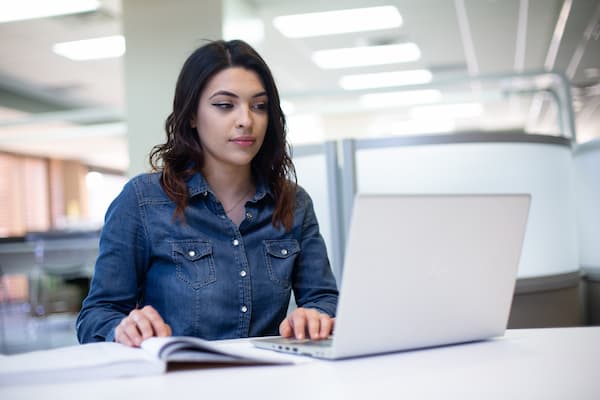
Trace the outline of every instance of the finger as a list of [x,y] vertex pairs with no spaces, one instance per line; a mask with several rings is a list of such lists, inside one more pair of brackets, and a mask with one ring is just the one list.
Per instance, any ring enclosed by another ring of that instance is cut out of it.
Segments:
[[292,336],[293,332],[293,330],[287,318],[280,323],[279,330],[280,335],[287,338]]
[[311,339],[315,340],[320,338],[319,334],[320,330],[320,324],[321,324],[319,312],[310,310],[312,311],[306,313],[308,333]]
[[305,335],[306,325],[306,314],[303,310],[297,309],[289,318],[292,328],[294,332],[294,336],[298,339],[304,339]]
[[119,324],[115,329],[115,341],[122,344],[133,347],[137,345],[132,340],[127,333],[128,317],[125,317]]
[[126,335],[133,344],[135,346],[139,347],[143,339],[139,329],[136,321],[130,316],[124,320],[123,329],[124,334]]
[[139,310],[133,310],[130,314],[130,318],[134,323],[141,336],[141,340],[144,340],[150,337],[154,336],[154,332],[153,327],[150,321],[147,316]]
[[321,314],[320,319],[320,330],[319,334],[320,338],[325,339],[329,337],[332,331],[333,327],[333,319],[327,315],[325,314]]
[[133,345],[126,336],[123,332],[121,325],[120,323],[115,329],[115,339],[114,337],[115,342],[123,344],[129,346],[133,346]]
[[140,310],[143,314],[148,320],[152,331],[154,335],[159,336],[170,336],[170,327],[165,323],[163,319],[157,311],[151,306],[146,306]]

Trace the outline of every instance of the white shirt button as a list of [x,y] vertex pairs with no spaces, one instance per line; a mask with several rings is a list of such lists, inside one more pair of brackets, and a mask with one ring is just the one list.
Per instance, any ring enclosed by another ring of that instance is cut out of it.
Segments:
[[233,243],[234,246],[238,246],[239,245],[239,241],[236,239],[234,239],[232,243]]
[[243,305],[240,310],[241,310],[242,313],[246,313],[248,310],[247,306],[245,305]]
[[285,256],[285,255],[289,254],[288,253],[287,249],[282,249],[281,252],[281,254]]
[[196,254],[196,252],[192,250],[190,250],[189,252],[188,250],[188,254],[190,257],[194,257]]
[[251,220],[253,216],[250,212],[247,212],[246,214],[246,218],[249,220]]
[[240,275],[241,277],[245,277],[247,274],[248,273],[244,270],[242,270],[241,272],[240,270]]

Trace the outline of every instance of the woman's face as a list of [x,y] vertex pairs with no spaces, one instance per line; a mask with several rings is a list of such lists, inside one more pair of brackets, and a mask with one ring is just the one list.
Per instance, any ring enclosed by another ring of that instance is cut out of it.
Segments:
[[204,152],[205,160],[204,169],[249,167],[252,160],[258,152],[264,140],[268,122],[268,99],[266,91],[258,75],[253,71],[238,67],[231,67],[219,72],[208,81],[200,96],[195,118],[191,125],[196,127]]

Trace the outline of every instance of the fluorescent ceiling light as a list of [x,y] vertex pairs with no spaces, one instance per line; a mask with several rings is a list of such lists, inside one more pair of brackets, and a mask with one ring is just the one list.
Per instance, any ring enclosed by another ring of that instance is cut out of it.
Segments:
[[99,8],[100,4],[98,0],[0,0],[0,22],[7,22],[31,19],[78,13],[93,11]]
[[450,118],[454,119],[459,118],[471,118],[480,116],[483,112],[483,107],[481,103],[458,103],[454,104],[444,104],[429,106],[422,106],[411,109],[410,113],[413,118],[432,118],[436,119],[441,118]]
[[375,7],[341,10],[313,13],[279,16],[274,18],[273,25],[286,37],[294,38],[318,36],[352,32],[357,32],[395,28],[402,25],[402,18],[395,6],[381,6]]
[[380,108],[404,106],[412,105],[433,103],[441,101],[442,95],[439,90],[429,89],[423,90],[405,91],[395,92],[373,93],[362,95],[359,100],[362,105],[367,108]]
[[312,55],[313,61],[320,67],[324,69],[329,69],[376,65],[408,62],[418,60],[421,54],[417,45],[413,43],[404,43],[402,44],[397,44],[333,49],[316,51]]
[[348,75],[342,77],[339,82],[340,86],[346,90],[355,90],[375,88],[400,86],[405,85],[429,83],[432,79],[432,73],[428,70],[420,69],[422,70],[416,70],[398,71],[375,73]]
[[107,58],[121,57],[125,52],[125,40],[123,36],[118,35],[116,36],[104,37],[68,42],[58,43],[53,46],[53,50],[55,53],[73,60],[78,61]]

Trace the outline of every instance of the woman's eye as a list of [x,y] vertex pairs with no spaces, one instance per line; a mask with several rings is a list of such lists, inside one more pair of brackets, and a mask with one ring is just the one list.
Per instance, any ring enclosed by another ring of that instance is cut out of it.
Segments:
[[253,108],[257,109],[258,110],[266,110],[267,108],[267,103],[256,103],[258,104],[254,104]]
[[233,105],[229,103],[213,103],[212,105],[219,108],[224,109],[229,109],[233,107]]

